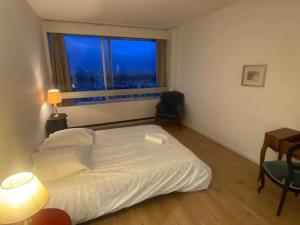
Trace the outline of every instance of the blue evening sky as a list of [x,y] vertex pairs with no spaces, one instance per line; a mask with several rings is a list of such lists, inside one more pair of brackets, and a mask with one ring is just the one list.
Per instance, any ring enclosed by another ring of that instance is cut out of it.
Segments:
[[[156,73],[156,41],[140,40],[116,39],[111,39],[112,60],[112,64],[114,75],[147,75]],[[66,35],[64,36],[67,58],[71,74],[75,74],[88,72],[96,74],[99,72],[102,74],[102,69],[101,42],[101,37],[89,36]]]

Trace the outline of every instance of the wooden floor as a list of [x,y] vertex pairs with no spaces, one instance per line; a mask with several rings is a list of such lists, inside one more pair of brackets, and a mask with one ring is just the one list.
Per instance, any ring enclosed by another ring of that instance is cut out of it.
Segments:
[[295,225],[300,224],[299,216],[300,210],[300,197],[296,198],[293,194],[289,194],[281,216],[280,218],[275,215],[282,189],[267,181],[265,188],[260,195],[257,192],[257,178],[258,166],[244,158],[232,152],[194,131],[185,127],[181,130],[176,127],[163,127],[169,132],[190,149],[201,159],[211,167],[213,174],[213,178],[210,188],[206,191],[201,191],[189,193],[174,193],[154,198],[143,202],[135,206],[99,218],[85,224],[92,225],[199,225],[284,225]]

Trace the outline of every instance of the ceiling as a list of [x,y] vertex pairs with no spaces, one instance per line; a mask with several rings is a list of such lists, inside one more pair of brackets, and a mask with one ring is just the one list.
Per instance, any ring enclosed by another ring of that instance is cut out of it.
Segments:
[[208,14],[216,10],[231,4],[240,0],[27,0],[28,2],[40,17],[44,19],[65,21],[82,22],[86,22],[104,24],[120,25],[159,28],[169,28],[178,26],[192,20]]

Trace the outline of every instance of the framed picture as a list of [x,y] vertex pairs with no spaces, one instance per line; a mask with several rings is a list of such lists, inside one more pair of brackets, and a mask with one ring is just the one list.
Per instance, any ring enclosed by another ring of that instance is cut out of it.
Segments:
[[244,86],[249,86],[264,87],[265,83],[265,79],[267,67],[267,65],[244,65],[243,68],[242,82],[240,83]]

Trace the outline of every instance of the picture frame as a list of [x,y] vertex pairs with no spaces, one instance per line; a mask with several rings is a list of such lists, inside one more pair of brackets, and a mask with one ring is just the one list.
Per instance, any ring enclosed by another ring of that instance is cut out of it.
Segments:
[[247,86],[264,87],[265,83],[266,73],[267,69],[267,65],[244,65],[243,68],[242,80],[241,85],[243,86]]

